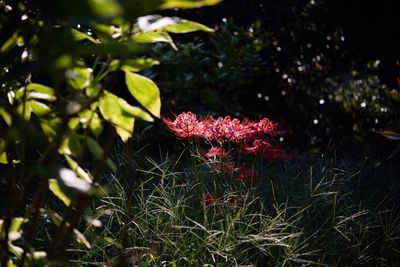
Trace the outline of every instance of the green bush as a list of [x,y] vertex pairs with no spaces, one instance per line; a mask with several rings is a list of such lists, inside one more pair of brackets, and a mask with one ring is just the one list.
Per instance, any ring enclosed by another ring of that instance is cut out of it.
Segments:
[[[192,8],[215,4],[218,0],[181,1],[157,0],[147,1],[86,0],[82,1],[0,1],[0,162],[2,188],[0,220],[0,266],[34,266],[63,265],[64,255],[72,240],[90,249],[90,243],[78,229],[86,209],[93,199],[104,194],[98,184],[102,173],[106,169],[116,172],[118,167],[109,155],[117,136],[125,142],[133,136],[135,120],[151,122],[160,117],[161,101],[158,87],[152,80],[136,73],[159,63],[148,55],[153,43],[165,42],[175,47],[169,33],[185,33],[199,30],[209,32],[213,30],[201,24],[176,17],[164,17],[148,13],[174,8]],[[63,202],[64,206],[55,210],[49,209],[50,191]],[[52,227],[46,227],[45,235],[37,236],[39,225],[44,218],[52,220]],[[89,156],[97,159],[91,172],[84,169],[82,164]],[[136,105],[131,104],[132,99],[121,97],[125,89],[135,100]]]
[[280,123],[289,132],[285,142],[298,150],[319,152],[342,151],[355,154],[387,155],[391,147],[375,132],[384,129],[398,129],[398,105],[390,88],[383,84],[376,75],[379,61],[346,64],[348,50],[343,47],[339,31],[332,36],[329,45],[339,48],[325,51],[319,47],[315,50],[306,48],[305,40],[293,36],[291,40],[280,40],[287,32],[277,26],[273,28],[258,21],[248,26],[238,26],[231,19],[220,25],[216,33],[195,43],[184,42],[179,45],[180,49],[175,51],[164,45],[156,46],[153,53],[158,60],[165,63],[148,72],[160,85],[162,92],[166,99],[163,109],[166,114],[173,112],[192,111],[197,113],[249,117],[266,116]]

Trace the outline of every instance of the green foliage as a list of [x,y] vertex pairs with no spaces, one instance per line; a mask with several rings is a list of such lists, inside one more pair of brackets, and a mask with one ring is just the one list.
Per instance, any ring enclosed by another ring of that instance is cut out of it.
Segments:
[[[374,133],[382,129],[398,129],[399,105],[394,101],[395,95],[377,76],[379,61],[371,61],[364,65],[344,64],[346,51],[339,31],[331,35],[332,40],[325,43],[331,47],[336,46],[335,50],[312,49],[326,44],[317,44],[315,40],[304,39],[287,25],[273,27],[258,20],[241,27],[232,20],[224,20],[213,35],[205,37],[201,42],[180,44],[178,52],[165,45],[159,44],[153,49],[154,57],[164,63],[149,71],[159,83],[161,89],[167,100],[162,104],[165,111],[181,112],[190,110],[199,113],[251,117],[267,115],[272,119],[280,123],[289,133],[285,139],[286,143],[298,149],[309,151],[340,150],[348,152],[383,153],[382,146],[371,147],[374,144],[384,144],[385,140]],[[305,32],[311,23],[304,17],[306,24],[292,25]],[[311,48],[306,48],[309,41]]]
[[[158,20],[149,21],[146,29],[141,28],[141,21],[146,20],[147,13],[170,8],[192,8],[215,4],[220,1],[179,1],[165,0],[143,1],[86,0],[73,2],[67,1],[2,1],[0,6],[0,154],[1,182],[7,185],[0,202],[6,206],[0,213],[3,233],[0,237],[0,265],[43,266],[62,260],[72,238],[85,247],[90,249],[90,243],[78,229],[86,208],[94,197],[101,195],[96,184],[106,165],[115,173],[119,169],[109,155],[116,134],[125,143],[134,135],[134,125],[137,120],[151,122],[160,117],[161,101],[158,87],[150,79],[136,73],[159,63],[148,57],[148,53],[154,43],[166,41],[174,46],[169,32],[184,33],[198,30],[208,32],[213,30],[198,23],[177,18],[172,19],[154,15]],[[36,251],[38,221],[46,213],[52,218],[54,225],[47,234],[47,246]],[[21,247],[14,246],[8,236],[19,230],[14,230],[17,214],[22,214],[28,230],[19,241]],[[48,209],[48,194],[49,190],[65,204],[62,215]],[[89,151],[96,159],[93,175],[81,167]],[[123,90],[131,93],[135,100],[136,105],[123,98]],[[119,78],[121,73],[125,73],[125,86],[118,88]],[[165,27],[153,27],[163,19],[172,22]],[[28,205],[26,209],[22,209],[22,204]],[[104,130],[109,130],[110,134],[106,134]]]
[[[131,167],[139,171],[133,178],[132,173],[109,177],[110,189],[109,194],[100,199],[102,206],[101,218],[96,216],[97,210],[92,209],[88,216],[98,218],[102,226],[94,229],[89,224],[85,230],[92,239],[92,249],[81,252],[80,264],[95,262],[101,264],[151,266],[165,264],[169,266],[191,266],[195,265],[220,266],[248,265],[255,266],[345,266],[364,265],[369,266],[399,264],[400,254],[396,247],[400,235],[399,220],[399,208],[396,198],[399,184],[391,166],[372,167],[346,160],[338,162],[314,159],[299,159],[284,166],[274,166],[268,175],[271,179],[249,187],[225,175],[205,171],[201,163],[196,167],[197,173],[190,172],[187,159],[180,156],[181,162],[176,162],[168,156],[161,156],[161,160],[143,159],[140,153],[132,157],[123,150],[118,152]],[[204,208],[201,204],[202,199],[197,193],[194,175],[199,175],[207,184],[208,190],[225,188],[212,207]],[[142,181],[135,187],[131,181],[140,177]],[[380,188],[384,191],[371,195],[370,190]],[[228,202],[234,197],[241,197],[242,202]],[[382,182],[382,176],[387,180],[391,183]]]

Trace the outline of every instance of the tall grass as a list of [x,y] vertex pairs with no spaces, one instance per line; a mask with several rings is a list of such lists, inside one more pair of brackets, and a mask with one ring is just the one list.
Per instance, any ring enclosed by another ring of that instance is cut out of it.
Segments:
[[[109,186],[107,195],[101,199],[87,216],[96,215],[98,227],[88,224],[85,234],[91,242],[91,249],[68,251],[77,264],[100,266],[362,266],[400,266],[400,219],[396,191],[400,186],[395,182],[382,194],[368,194],[370,187],[363,187],[363,179],[374,180],[377,176],[363,166],[349,161],[333,162],[319,160],[311,162],[299,159],[285,164],[277,165],[267,170],[268,179],[255,183],[246,183],[234,181],[224,175],[207,171],[202,162],[198,162],[197,173],[206,184],[205,190],[214,193],[218,192],[218,199],[211,205],[205,206],[203,196],[199,196],[191,168],[186,168],[186,159],[171,160],[168,156],[161,156],[159,160],[148,158],[138,163],[135,156],[131,157],[120,157],[120,164],[130,165],[132,177],[126,171],[124,175],[107,177]],[[381,179],[395,181],[393,176],[388,176]],[[240,199],[232,204],[229,199]]]

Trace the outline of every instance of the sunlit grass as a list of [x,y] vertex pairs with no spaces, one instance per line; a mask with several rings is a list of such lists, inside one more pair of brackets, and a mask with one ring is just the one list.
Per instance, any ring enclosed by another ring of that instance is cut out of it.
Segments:
[[[346,161],[338,162],[317,160],[312,162],[300,159],[284,164],[273,166],[267,172],[269,179],[255,183],[245,183],[234,181],[224,175],[205,171],[204,162],[198,161],[197,175],[201,175],[203,181],[208,181],[205,191],[218,192],[218,199],[213,205],[206,207],[202,204],[203,197],[199,195],[190,165],[178,155],[175,160],[161,154],[158,160],[149,158],[141,159],[142,167],[133,158],[127,161],[135,171],[131,176],[108,176],[108,194],[100,199],[92,213],[100,212],[101,227],[91,227],[84,233],[93,244],[90,250],[70,251],[78,256],[80,264],[99,266],[305,266],[352,266],[356,265],[379,266],[393,266],[399,263],[400,220],[398,206],[395,200],[397,184],[392,185],[386,196],[366,194],[367,189],[362,186],[362,179],[375,179],[365,176],[363,166]],[[240,196],[241,202],[229,206],[228,199]]]

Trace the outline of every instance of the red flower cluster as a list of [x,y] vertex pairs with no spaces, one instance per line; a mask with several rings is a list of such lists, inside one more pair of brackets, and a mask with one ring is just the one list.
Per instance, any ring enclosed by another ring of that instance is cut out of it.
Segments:
[[163,119],[164,122],[171,131],[180,139],[191,138],[198,139],[202,138],[209,141],[216,141],[220,143],[230,141],[228,142],[238,143],[247,140],[247,141],[262,138],[266,135],[274,136],[278,133],[276,124],[265,118],[257,122],[246,120],[241,121],[238,119],[233,119],[229,116],[222,118],[215,119],[209,116],[202,119],[197,117],[196,115],[190,112],[184,112],[176,117],[174,121],[164,118]]
[[271,159],[280,159],[284,160],[289,159],[289,156],[284,150],[277,148],[271,144],[269,140],[279,134],[276,124],[266,118],[256,121],[233,119],[228,116],[215,119],[210,116],[201,118],[190,112],[184,112],[177,116],[172,120],[164,118],[162,119],[167,126],[178,138],[195,140],[204,139],[209,144],[215,142],[219,145],[211,147],[208,152],[202,154],[207,158],[215,159],[219,162],[212,161],[210,165],[213,170],[237,175],[237,179],[242,180],[255,180],[258,176],[251,170],[243,166],[236,166],[230,159],[230,151],[225,151],[223,148],[226,143],[231,143],[230,148],[235,149],[240,153],[242,152],[260,157]]
[[[189,139],[190,142],[196,141],[205,140],[205,144],[213,146],[206,152],[200,152],[204,157],[208,159],[208,164],[211,169],[217,172],[226,173],[240,181],[251,180],[251,181],[262,178],[250,168],[246,168],[245,164],[234,163],[234,156],[243,153],[269,159],[280,159],[285,160],[290,158],[288,154],[282,149],[276,147],[271,142],[280,133],[276,124],[266,118],[256,121],[233,119],[228,116],[215,119],[211,116],[203,117],[198,117],[194,114],[190,112],[184,112],[177,116],[172,120],[165,118],[162,119],[172,133],[173,132],[179,139]],[[205,193],[203,201],[206,208],[216,206],[235,207],[242,206],[244,202],[243,198],[239,196],[232,196],[225,199],[219,199],[216,195]]]
[[264,140],[257,139],[253,141],[252,146],[249,146],[245,144],[243,147],[243,151],[249,154],[253,154],[259,156],[271,159],[289,159],[289,155],[283,150],[278,148],[273,147],[271,144]]

